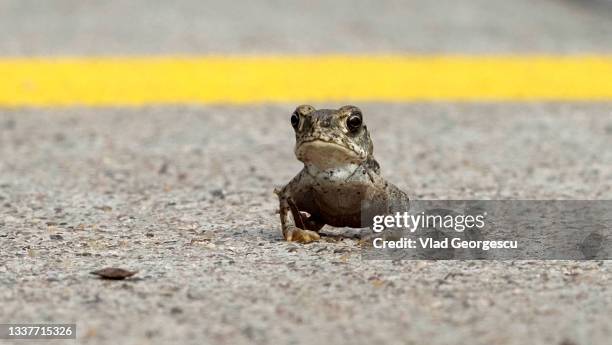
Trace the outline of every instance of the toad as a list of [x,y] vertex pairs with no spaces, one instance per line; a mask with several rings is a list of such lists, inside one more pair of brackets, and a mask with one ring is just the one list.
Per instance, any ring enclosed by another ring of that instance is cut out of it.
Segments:
[[353,105],[344,106],[336,110],[330,109],[316,109],[309,105],[299,105],[291,115],[290,121],[295,133],[296,142],[294,151],[297,159],[304,163],[303,169],[285,187],[274,190],[279,199],[282,234],[287,241],[307,243],[321,239],[319,232],[323,226],[362,228],[368,225],[363,223],[362,213],[367,205],[376,205],[376,213],[391,213],[408,209],[409,199],[405,193],[382,177],[379,164],[373,156],[373,144],[361,110]]

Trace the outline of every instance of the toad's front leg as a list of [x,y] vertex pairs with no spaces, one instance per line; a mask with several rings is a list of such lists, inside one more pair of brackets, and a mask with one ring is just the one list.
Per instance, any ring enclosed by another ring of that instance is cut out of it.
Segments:
[[323,225],[306,218],[302,212],[298,208],[294,199],[288,191],[288,187],[281,190],[275,190],[275,193],[278,195],[279,199],[281,227],[284,238],[288,241],[293,241],[301,243],[309,243],[320,239],[320,235],[315,230],[319,230]]

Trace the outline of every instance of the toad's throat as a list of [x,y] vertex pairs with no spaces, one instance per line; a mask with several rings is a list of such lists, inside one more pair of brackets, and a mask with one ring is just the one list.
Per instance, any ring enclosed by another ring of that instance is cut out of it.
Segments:
[[365,158],[365,154],[354,151],[349,148],[334,142],[326,141],[318,139],[303,142],[297,146],[295,152],[298,159],[306,164],[312,164],[321,169],[327,169],[362,162]]

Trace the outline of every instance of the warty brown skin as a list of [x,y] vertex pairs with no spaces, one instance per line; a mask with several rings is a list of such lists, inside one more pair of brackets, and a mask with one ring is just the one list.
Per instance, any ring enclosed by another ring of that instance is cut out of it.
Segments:
[[363,115],[359,108],[349,105],[336,109],[316,109],[309,105],[301,105],[291,114],[291,123],[294,128],[296,138],[295,153],[297,158],[304,163],[304,168],[284,187],[275,191],[279,198],[281,227],[284,238],[288,241],[307,243],[320,239],[319,231],[324,225],[359,228],[363,226],[361,216],[363,201],[377,206],[377,212],[391,213],[408,209],[409,199],[405,193],[395,186],[387,182],[380,174],[380,166],[373,156],[373,145],[367,127],[363,122]]

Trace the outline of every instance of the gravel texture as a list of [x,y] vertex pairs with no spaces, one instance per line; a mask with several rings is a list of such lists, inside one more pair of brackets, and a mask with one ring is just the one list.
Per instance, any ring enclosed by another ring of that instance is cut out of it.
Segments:
[[[0,110],[0,322],[77,322],[79,344],[282,344],[577,344],[608,344],[612,333],[612,266],[609,262],[533,261],[500,262],[454,261],[363,261],[355,239],[329,239],[307,246],[282,241],[272,188],[288,181],[301,167],[292,154],[293,136],[288,117],[295,105],[235,107],[166,107],[107,109]],[[415,198],[498,199],[611,199],[612,191],[612,104],[434,104],[361,104],[384,175]],[[108,266],[140,271],[133,277],[123,281],[102,281],[88,272]],[[349,235],[350,229],[333,230]]]

